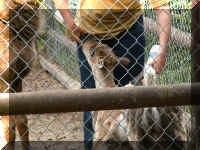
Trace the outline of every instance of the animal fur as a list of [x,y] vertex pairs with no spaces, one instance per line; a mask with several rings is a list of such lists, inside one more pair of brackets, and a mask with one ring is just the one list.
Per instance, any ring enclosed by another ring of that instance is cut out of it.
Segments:
[[[173,145],[170,149],[178,150],[176,143],[178,141],[187,141],[186,128],[186,117],[180,108],[181,107],[173,107],[159,108],[154,107],[154,108],[131,109],[123,110],[110,110],[94,112],[94,120],[95,130],[94,141],[107,141],[112,138],[115,141],[122,141],[129,140],[130,144],[134,150],[148,149],[152,146],[158,142],[160,142],[161,146],[169,146],[173,144]],[[107,46],[92,39],[89,39],[84,43],[83,48],[84,53],[92,69],[93,73],[96,83],[96,88],[110,88],[115,87],[113,72],[115,65],[120,62],[120,58],[116,57],[111,48]],[[147,64],[144,69],[144,73],[143,86],[156,86],[156,74],[152,66]],[[96,143],[93,149],[102,149],[102,143],[99,148]],[[126,60],[124,64],[128,64],[129,61]],[[135,88],[132,84],[130,88]],[[164,149],[163,147],[160,149]]]
[[[96,41],[92,38],[90,38],[84,43],[83,47],[83,51],[92,69],[96,84],[96,88],[110,88],[115,87],[113,72],[114,67],[119,63],[123,65],[128,65],[130,61],[126,58],[119,58],[115,55],[110,47],[106,45]],[[125,137],[121,134],[124,132],[124,128],[120,128],[120,123],[118,122],[121,122],[126,123],[122,120],[124,117],[124,112],[119,110],[112,110],[110,111],[103,111],[93,112],[94,116],[94,122],[95,130],[94,141],[106,141],[112,137],[112,138],[116,140],[122,139]],[[114,129],[117,125],[119,130]],[[108,133],[113,133],[111,134]]]
[[[131,109],[128,110],[127,117],[126,116],[128,128],[127,136],[128,134],[128,139],[134,150],[147,149],[163,149],[163,150],[169,146],[170,146],[170,150],[175,150],[184,149],[184,144],[187,140],[187,131],[186,131],[188,126],[185,124],[188,124],[189,116],[186,116],[181,108],[182,107],[167,107],[163,108],[153,107],[154,108]],[[143,71],[144,76],[143,83],[144,86],[156,86],[156,80],[157,76],[155,71],[152,66],[153,65],[147,64],[144,67],[144,73]]]
[[[32,42],[35,38],[36,33],[39,26],[39,18],[37,12],[38,4],[33,0],[26,0],[28,1],[20,0],[5,0],[0,2],[0,8],[0,93],[7,93],[22,92],[22,82],[23,78],[27,75],[30,70],[31,66],[35,56],[35,53],[32,48]],[[5,138],[8,144],[15,141],[15,127],[17,128],[22,141],[29,141],[28,135],[29,137],[28,126],[28,121],[26,116],[13,116],[2,116],[2,120]],[[10,105],[10,109],[15,106]]]

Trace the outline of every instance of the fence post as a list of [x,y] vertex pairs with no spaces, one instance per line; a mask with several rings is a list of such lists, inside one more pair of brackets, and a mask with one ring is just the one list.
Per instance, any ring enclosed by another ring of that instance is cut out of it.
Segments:
[[[192,9],[192,40],[191,44],[192,60],[192,81],[193,83],[198,82],[200,82],[200,37],[200,2],[198,2]],[[192,120],[191,125],[192,123],[192,127],[191,138],[192,136],[191,142],[191,146],[189,146],[188,150],[190,149],[195,150],[199,150],[200,146],[200,110],[200,106],[197,105],[192,107]],[[192,88],[191,87],[192,99],[192,103],[194,99],[193,99],[195,95]]]

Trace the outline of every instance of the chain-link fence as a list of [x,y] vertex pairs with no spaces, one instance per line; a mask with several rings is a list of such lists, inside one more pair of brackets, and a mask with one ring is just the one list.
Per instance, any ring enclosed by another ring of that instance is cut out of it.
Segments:
[[[142,9],[137,1],[107,1],[103,0],[89,1],[91,0],[75,1],[69,0],[69,7],[73,17],[77,24],[87,32],[81,35],[79,43],[73,42],[68,39],[66,35],[66,31],[72,35],[77,33],[77,28],[73,28],[71,33],[69,28],[64,22],[62,15],[55,5],[59,1],[45,0],[0,0],[0,89],[1,93],[12,92],[29,92],[56,89],[66,89],[67,93],[70,89],[101,88],[105,88],[119,86],[124,86],[128,84],[140,84],[153,86],[174,84],[191,83],[192,76],[191,38],[191,9],[192,3],[188,0],[181,1],[174,0],[169,2],[171,17],[171,32],[165,66],[163,70],[160,74],[155,74],[154,70],[150,70],[150,77],[144,70],[144,77],[140,76],[140,72],[145,68],[149,55],[150,50],[153,45],[161,44],[158,35],[166,40],[170,24],[167,20],[169,16],[169,9],[163,9],[156,11],[150,7],[149,1],[140,1]],[[191,106],[178,106],[176,107],[159,107],[135,109],[112,110],[89,113],[91,112],[81,112],[50,114],[20,116],[7,118],[8,117],[1,117],[0,128],[0,147],[6,144],[6,138],[11,141],[15,138],[14,125],[18,130],[16,141],[22,140],[27,141],[29,136],[29,141],[47,141],[45,145],[38,144],[32,145],[45,149],[50,149],[56,146],[62,149],[71,149],[84,148],[80,141],[90,141],[93,139],[97,141],[113,140],[117,142],[111,144],[102,145],[106,143],[94,144],[94,148],[105,149],[105,145],[108,149],[112,148],[123,149],[132,147],[134,149],[180,149],[187,148],[187,143],[192,140],[191,127]],[[155,1],[150,1],[152,6],[160,5],[165,3],[165,0],[157,2]],[[69,141],[66,145],[62,143],[54,142],[49,141]],[[122,141],[132,141],[127,145],[123,145]],[[86,142],[85,145],[90,148],[92,142]],[[5,129],[10,126],[10,133]],[[146,78],[151,81],[146,82]],[[65,5],[64,0],[61,4]],[[76,141],[74,144],[70,141]]]

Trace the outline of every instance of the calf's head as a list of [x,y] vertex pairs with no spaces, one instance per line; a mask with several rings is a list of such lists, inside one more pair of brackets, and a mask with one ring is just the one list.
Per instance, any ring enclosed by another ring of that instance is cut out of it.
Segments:
[[129,59],[124,57],[120,58],[115,55],[112,49],[107,45],[97,41],[91,38],[87,40],[86,41],[83,45],[83,50],[86,56],[87,57],[90,64],[91,65],[97,65],[95,66],[99,69],[106,69],[110,70],[114,69],[114,68],[117,64],[121,64],[125,66],[129,64],[130,63]]

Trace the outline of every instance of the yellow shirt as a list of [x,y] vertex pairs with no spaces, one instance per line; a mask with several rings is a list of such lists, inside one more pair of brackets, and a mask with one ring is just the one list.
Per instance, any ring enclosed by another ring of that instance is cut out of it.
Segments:
[[[81,29],[90,34],[94,34],[100,38],[101,39],[108,39],[112,38],[124,30],[129,28],[136,22],[139,17],[143,14],[142,5],[138,0],[82,0],[80,4],[80,8],[77,13],[76,19],[76,23]],[[153,8],[160,6],[168,2],[168,0],[148,0]]]

